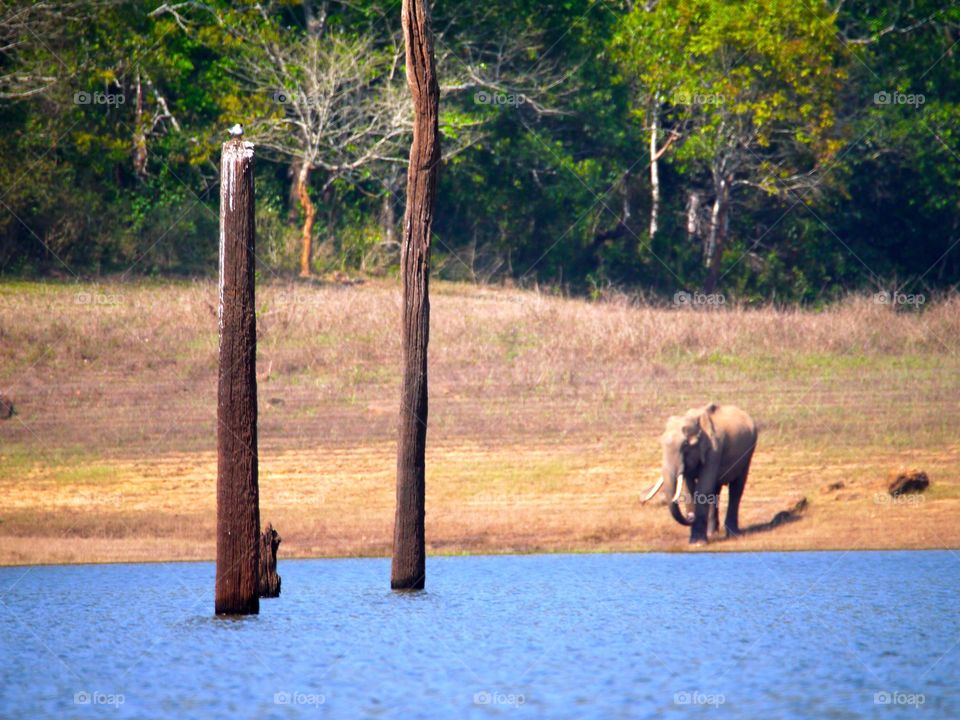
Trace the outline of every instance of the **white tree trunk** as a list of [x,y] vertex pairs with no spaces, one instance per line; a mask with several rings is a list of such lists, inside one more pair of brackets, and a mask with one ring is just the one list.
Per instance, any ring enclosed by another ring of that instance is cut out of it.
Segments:
[[721,256],[726,243],[728,231],[728,222],[730,198],[730,179],[718,173],[715,177],[715,198],[711,212],[709,233],[705,250],[705,265],[708,271],[704,288],[707,293],[713,293],[720,279],[719,270]]
[[699,192],[693,191],[688,192],[687,209],[687,220],[686,224],[687,230],[688,240],[693,240],[701,236],[700,207],[701,197]]
[[716,197],[711,210],[709,230],[705,250],[705,267],[710,268],[716,247],[720,223],[721,207],[721,197],[719,192]]
[[649,237],[652,241],[658,230],[658,221],[660,198],[660,189],[658,167],[658,156],[657,139],[660,123],[657,100],[655,98],[651,112],[650,143],[649,149],[651,161],[650,166],[651,200],[649,231]]

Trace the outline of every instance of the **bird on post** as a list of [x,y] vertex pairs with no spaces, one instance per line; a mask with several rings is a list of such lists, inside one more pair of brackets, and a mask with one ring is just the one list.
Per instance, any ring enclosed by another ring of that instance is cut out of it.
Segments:
[[243,135],[243,127],[241,124],[237,123],[229,129],[230,135],[234,137],[239,137]]

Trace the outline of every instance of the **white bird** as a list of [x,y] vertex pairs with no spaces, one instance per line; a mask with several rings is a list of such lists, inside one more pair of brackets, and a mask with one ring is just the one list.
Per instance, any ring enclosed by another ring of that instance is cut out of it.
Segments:
[[243,128],[241,124],[237,123],[229,129],[230,135],[237,137],[242,136],[243,132]]

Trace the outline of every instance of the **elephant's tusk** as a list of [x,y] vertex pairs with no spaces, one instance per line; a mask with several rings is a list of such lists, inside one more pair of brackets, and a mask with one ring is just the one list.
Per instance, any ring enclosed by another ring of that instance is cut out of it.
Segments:
[[677,477],[676,486],[676,490],[673,498],[671,502],[676,503],[678,502],[682,492],[684,479],[681,472]]
[[641,498],[641,503],[644,504],[650,500],[658,493],[662,486],[664,482],[664,480],[662,476],[653,487],[646,495]]

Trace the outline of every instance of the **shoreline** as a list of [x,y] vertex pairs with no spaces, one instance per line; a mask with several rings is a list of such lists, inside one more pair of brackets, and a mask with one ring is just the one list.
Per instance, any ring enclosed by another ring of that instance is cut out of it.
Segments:
[[[478,552],[427,553],[427,560],[435,558],[520,557],[548,556],[611,555],[670,555],[695,554],[765,554],[834,553],[891,553],[960,552],[960,545],[953,547],[842,547],[763,549],[720,549],[700,546],[694,550],[675,549],[639,550],[622,549],[612,550],[583,550]],[[10,564],[0,563],[0,569],[16,568],[67,567],[115,565],[147,565],[202,564],[215,563],[215,557],[198,559],[187,558],[164,560],[160,559],[44,562]],[[391,555],[301,556],[284,557],[278,557],[278,572],[284,562],[303,561],[391,560]]]

